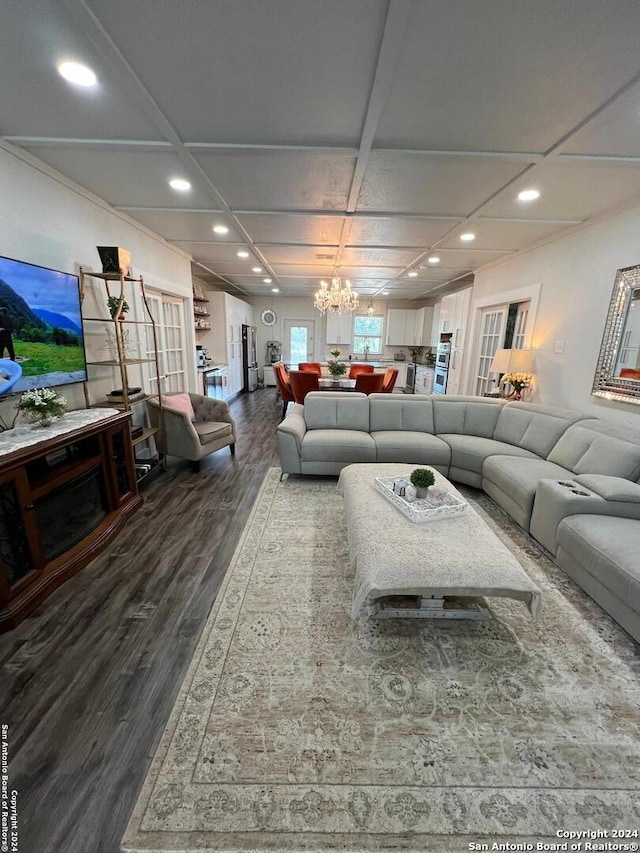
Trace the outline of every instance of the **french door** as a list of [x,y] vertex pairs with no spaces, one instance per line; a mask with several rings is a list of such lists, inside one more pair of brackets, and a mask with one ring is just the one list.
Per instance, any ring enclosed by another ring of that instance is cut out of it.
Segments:
[[530,299],[520,302],[488,307],[482,310],[480,318],[480,331],[474,393],[479,396],[495,389],[499,377],[490,370],[494,355],[498,349],[523,349],[527,336],[531,304]]
[[480,337],[478,351],[477,368],[474,392],[476,396],[482,396],[489,391],[493,390],[495,386],[495,375],[489,371],[496,351],[503,346],[509,306],[503,306],[483,309],[480,320]]
[[[183,300],[156,292],[147,292],[147,298],[152,315],[155,321],[160,370],[160,377],[155,376],[155,366],[152,362],[148,366],[148,385],[150,394],[157,394],[159,389],[164,393],[175,391],[184,391],[188,386],[185,363],[184,304]],[[153,328],[145,312],[142,317],[143,327],[143,340],[144,358],[154,359],[154,345]]]

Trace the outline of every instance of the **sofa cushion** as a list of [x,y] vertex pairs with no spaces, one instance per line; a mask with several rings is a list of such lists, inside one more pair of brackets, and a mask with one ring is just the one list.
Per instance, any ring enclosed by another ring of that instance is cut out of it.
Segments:
[[389,430],[373,432],[371,434],[376,446],[376,463],[382,463],[391,462],[424,464],[431,465],[444,469],[445,474],[448,469],[451,454],[448,444],[437,437],[425,432],[402,430],[398,431]]
[[313,429],[306,432],[301,444],[301,462],[337,462],[341,463],[370,462],[375,462],[376,448],[374,440],[368,432],[358,431],[354,429]]
[[585,570],[621,600],[627,602],[636,602],[636,607],[640,606],[640,562],[638,558],[640,551],[640,521],[615,517],[592,515],[574,515],[563,519],[558,528],[558,545],[562,548]]
[[307,430],[333,430],[354,430],[369,433],[369,401],[366,395],[353,392],[332,392],[309,392],[305,398],[304,408]]
[[549,460],[568,468],[576,474],[603,474],[636,480],[640,474],[640,435],[637,429],[609,422],[589,421],[572,425],[558,441],[548,456]]
[[482,488],[501,506],[508,511],[521,526],[528,530],[536,489],[541,479],[564,479],[572,475],[567,469],[543,459],[511,456],[504,456],[491,456],[486,459],[483,466]]
[[564,432],[575,422],[586,418],[587,416],[574,410],[545,407],[539,405],[520,402],[512,402],[506,404],[500,411],[493,438],[527,449],[545,459]]
[[373,394],[369,396],[370,412],[370,429],[372,433],[386,431],[405,431],[434,433],[433,406],[431,397],[420,395],[405,395]]
[[207,422],[196,423],[193,425],[199,437],[200,443],[203,445],[210,443],[208,442],[216,441],[232,434],[232,425],[227,422],[219,422],[211,421]]
[[467,396],[446,395],[433,397],[434,425],[434,434],[456,434],[471,435],[489,438],[493,437],[500,412],[505,401]]
[[451,466],[480,474],[485,460],[488,456],[501,455],[519,456],[537,459],[536,455],[525,449],[488,438],[478,437],[472,435],[441,434],[437,435],[451,447]]

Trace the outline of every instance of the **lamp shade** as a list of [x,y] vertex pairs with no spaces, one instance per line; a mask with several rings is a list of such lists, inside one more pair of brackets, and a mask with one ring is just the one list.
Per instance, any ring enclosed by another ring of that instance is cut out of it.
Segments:
[[501,374],[522,372],[527,373],[533,372],[534,364],[533,351],[520,349],[498,349],[494,355],[490,370],[492,372]]

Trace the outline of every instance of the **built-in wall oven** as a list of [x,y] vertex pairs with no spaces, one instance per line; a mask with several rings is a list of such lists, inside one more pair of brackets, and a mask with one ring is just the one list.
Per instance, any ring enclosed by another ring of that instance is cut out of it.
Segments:
[[434,372],[433,394],[445,394],[447,384],[448,370],[436,364]]
[[416,368],[416,364],[408,361],[407,366],[406,377],[404,393],[414,394],[415,392]]

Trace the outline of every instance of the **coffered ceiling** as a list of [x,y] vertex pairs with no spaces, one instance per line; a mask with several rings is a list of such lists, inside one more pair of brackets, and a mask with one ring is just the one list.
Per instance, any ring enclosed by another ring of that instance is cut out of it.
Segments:
[[[232,291],[261,296],[278,286],[282,295],[311,295],[336,264],[362,295],[405,299],[432,298],[456,288],[473,270],[640,201],[640,4],[635,0],[304,0],[31,0],[1,0],[0,5],[0,134],[191,254],[197,271]],[[81,62],[94,69],[99,83],[89,90],[71,86],[55,70],[63,59]],[[178,176],[192,183],[188,193],[172,190],[167,181]],[[541,197],[525,204],[516,197],[524,189],[537,189]],[[227,234],[214,234],[213,225],[226,225]],[[473,242],[460,241],[465,231],[475,234]]]

